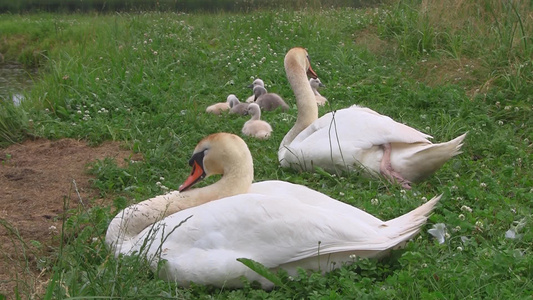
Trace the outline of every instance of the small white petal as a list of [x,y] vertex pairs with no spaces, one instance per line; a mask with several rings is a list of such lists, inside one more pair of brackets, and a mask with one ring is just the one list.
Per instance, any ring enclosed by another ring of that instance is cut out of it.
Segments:
[[445,242],[446,232],[446,225],[443,223],[438,223],[433,225],[433,228],[429,229],[428,232],[430,234],[436,238],[439,242],[441,244],[443,244]]

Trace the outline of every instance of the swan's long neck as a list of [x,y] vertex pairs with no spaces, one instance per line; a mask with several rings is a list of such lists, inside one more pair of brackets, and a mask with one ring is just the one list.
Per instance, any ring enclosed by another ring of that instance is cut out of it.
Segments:
[[287,57],[285,61],[285,68],[288,80],[295,95],[298,112],[296,122],[290,131],[285,136],[281,143],[280,148],[287,146],[294,140],[297,135],[311,124],[318,119],[318,109],[316,104],[315,95],[309,83],[306,72],[307,72],[302,65],[298,63],[297,59],[289,57]]
[[119,213],[111,222],[108,228],[106,236],[106,243],[110,246],[115,245],[119,247],[123,242],[128,241],[136,237],[146,228],[170,215],[182,210],[200,205],[215,200],[239,194],[248,193],[253,179],[253,165],[251,157],[240,157],[244,160],[237,163],[227,163],[223,175],[221,179],[215,183],[205,187],[189,190],[181,193],[174,191],[167,194],[158,196],[128,207]]
[[260,120],[261,117],[261,113],[260,109],[255,109],[252,114],[251,120]]
[[314,95],[319,96],[321,96],[321,94],[319,93],[317,88],[313,87],[312,88]]

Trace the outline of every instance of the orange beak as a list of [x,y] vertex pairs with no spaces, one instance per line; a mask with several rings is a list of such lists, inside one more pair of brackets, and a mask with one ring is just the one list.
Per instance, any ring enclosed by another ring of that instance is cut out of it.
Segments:
[[315,79],[319,77],[317,75],[315,72],[311,67],[310,65],[307,71],[307,75],[310,77]]
[[182,185],[177,189],[181,192],[186,190],[202,179],[206,176],[205,172],[202,167],[197,161],[193,161],[192,166],[192,170],[190,175]]

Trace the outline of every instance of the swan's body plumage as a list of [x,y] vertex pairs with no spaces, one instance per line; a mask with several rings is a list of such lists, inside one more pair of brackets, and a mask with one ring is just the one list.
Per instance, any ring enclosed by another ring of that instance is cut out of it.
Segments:
[[255,98],[255,103],[257,103],[263,111],[271,111],[275,110],[279,108],[283,111],[288,111],[289,107],[282,98],[282,97],[275,93],[269,93],[264,87],[260,86],[255,86],[253,90]]
[[246,115],[249,103],[244,103],[240,102],[238,98],[234,95],[229,95],[228,97],[228,101],[230,108],[230,113],[242,115]]
[[260,119],[261,115],[261,110],[258,104],[254,103],[250,103],[248,107],[248,114],[251,115],[251,119],[249,120],[243,125],[242,132],[245,135],[254,137],[260,139],[267,139],[271,136],[272,128],[270,124]]
[[317,78],[310,78],[309,82],[315,96],[315,98],[317,105],[322,106],[327,102],[327,99],[318,92],[318,88],[326,86]]
[[385,175],[393,182],[400,182],[405,188],[410,188],[410,183],[420,181],[431,175],[453,156],[459,154],[466,133],[446,143],[434,144],[429,141],[430,136],[408,126],[397,122],[368,108],[355,105],[351,107],[331,112],[319,118],[314,93],[307,79],[306,73],[312,72],[314,77],[316,77],[309,64],[306,51],[301,48],[292,48],[285,57],[285,67],[289,81],[296,97],[298,109],[298,115],[296,123],[283,139],[278,152],[278,158],[282,166],[312,172],[317,166],[330,172],[349,171],[360,168],[372,175]]
[[[149,200],[128,208],[111,222],[105,242],[111,246],[116,255],[140,253],[147,256],[154,270],[159,270],[159,277],[186,286],[191,282],[222,287],[242,287],[241,276],[260,282],[264,288],[273,287],[271,283],[239,262],[237,258],[250,258],[273,270],[283,268],[292,276],[297,276],[297,268],[326,272],[353,261],[355,256],[366,257],[380,257],[387,254],[390,250],[402,246],[419,231],[440,198],[436,197],[408,213],[388,221],[383,221],[361,210],[303,186],[281,181],[266,181],[252,184],[253,170],[251,155],[243,140],[231,134],[222,133],[212,135],[201,141],[196,148],[190,163],[193,167],[191,175],[181,187],[182,193],[172,192],[173,201],[183,204],[177,197],[193,193],[190,197],[199,197],[204,204],[177,209],[180,205]],[[202,176],[223,173],[219,182],[202,188],[186,190]],[[124,235],[116,235],[125,222],[133,226],[124,229]],[[222,189],[222,193],[215,196],[213,192]],[[168,212],[159,214],[166,206]],[[124,236],[129,237],[125,243]]]
[[216,115],[220,115],[222,112],[227,111],[230,109],[229,99],[231,95],[229,95],[227,101],[225,102],[216,103],[207,107],[206,110],[207,113],[211,113]]

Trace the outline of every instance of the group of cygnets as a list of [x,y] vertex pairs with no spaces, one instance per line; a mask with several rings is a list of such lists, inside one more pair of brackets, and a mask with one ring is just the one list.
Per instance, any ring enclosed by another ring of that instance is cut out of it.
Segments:
[[[244,286],[242,278],[252,281],[257,280],[264,289],[273,288],[273,283],[240,262],[241,258],[251,259],[273,271],[284,269],[291,277],[300,274],[299,269],[327,272],[353,262],[357,257],[379,258],[404,245],[419,232],[441,197],[437,196],[407,213],[385,222],[362,210],[302,185],[279,180],[254,181],[254,165],[251,152],[242,138],[230,133],[215,133],[203,139],[197,144],[189,161],[192,171],[179,189],[132,205],[118,213],[109,225],[105,241],[115,256],[136,254],[145,255],[159,278],[187,286],[192,282],[230,288]],[[368,108],[354,105],[318,116],[318,104],[327,101],[314,88],[321,83],[307,78],[317,79],[317,75],[311,66],[307,50],[297,47],[288,51],[284,60],[285,71],[295,98],[298,112],[296,122],[282,140],[278,150],[279,165],[303,171],[314,171],[316,166],[330,173],[356,171],[386,179],[407,189],[436,172],[444,163],[459,153],[466,133],[446,142],[434,144],[428,140],[430,136]],[[245,111],[253,116],[251,121],[258,121],[261,107],[261,97],[265,96],[263,82],[256,79],[253,97]],[[216,174],[223,175],[215,183],[195,189],[190,187],[203,179]],[[233,110],[240,104],[233,94],[226,107],[218,110]]]
[[[217,115],[227,112],[231,114],[246,115],[252,116],[242,127],[242,134],[260,139],[268,139],[273,129],[269,123],[261,119],[261,111],[272,111],[279,110],[286,113],[289,109],[289,105],[285,102],[281,96],[275,93],[268,92],[262,79],[257,78],[248,87],[253,90],[253,94],[247,98],[245,102],[240,102],[234,93],[227,96],[226,102],[221,102],[211,105],[206,108],[206,112]],[[317,105],[323,106],[328,100],[318,92],[318,88],[326,86],[317,78],[311,78],[309,82],[315,96]]]

